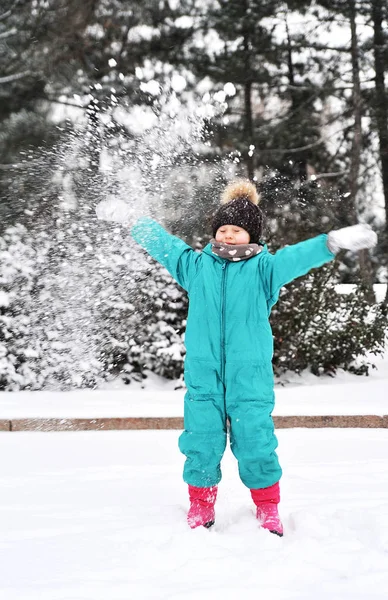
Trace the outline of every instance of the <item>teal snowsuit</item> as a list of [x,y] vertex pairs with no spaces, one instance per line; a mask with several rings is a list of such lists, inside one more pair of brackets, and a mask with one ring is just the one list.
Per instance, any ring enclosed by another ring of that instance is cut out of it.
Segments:
[[183,476],[186,483],[199,487],[212,487],[221,480],[220,463],[226,446],[228,418],[230,425],[230,439],[231,449],[238,462],[240,478],[249,489],[269,487],[280,480],[281,470],[276,453],[277,443],[271,414],[274,407],[274,385],[272,365],[273,339],[268,317],[282,286],[333,259],[334,255],[328,249],[325,234],[282,249],[271,255],[265,246],[261,253],[247,260],[232,262],[213,254],[210,243],[201,253],[196,252],[182,240],[170,234],[154,220],[144,217],[137,221],[131,231],[133,237],[149,254],[166,268],[177,282],[189,293],[189,308],[185,338],[186,354],[184,374],[187,391],[184,404],[184,430],[179,439],[179,448],[186,457]]

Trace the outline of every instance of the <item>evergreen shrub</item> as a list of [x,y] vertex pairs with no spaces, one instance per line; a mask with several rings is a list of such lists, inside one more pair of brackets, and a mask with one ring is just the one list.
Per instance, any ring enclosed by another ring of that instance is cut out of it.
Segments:
[[371,305],[368,301],[368,290],[361,285],[353,285],[349,293],[344,293],[337,284],[338,262],[313,271],[305,277],[295,281],[281,290],[279,302],[272,310],[271,321],[274,338],[274,357],[273,362],[275,373],[278,375],[288,370],[299,373],[306,369],[317,375],[325,373],[334,375],[339,368],[358,374],[368,374],[370,366],[369,354],[381,354],[384,350],[384,343],[388,325],[386,311],[383,305],[375,304]]

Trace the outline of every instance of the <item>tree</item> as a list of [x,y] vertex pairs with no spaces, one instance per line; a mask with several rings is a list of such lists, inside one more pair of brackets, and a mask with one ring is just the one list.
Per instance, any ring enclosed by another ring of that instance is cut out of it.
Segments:
[[[349,179],[350,181],[350,191],[348,204],[352,209],[352,213],[351,218],[355,224],[358,220],[356,207],[360,184],[360,169],[362,150],[362,115],[363,111],[362,102],[360,76],[359,53],[359,44],[357,32],[356,17],[356,5],[355,0],[348,0],[348,7],[351,35],[351,54],[352,76],[352,110],[354,117],[354,126],[352,143],[351,148],[351,155]],[[367,295],[371,304],[375,301],[373,289],[373,272],[371,268],[371,263],[368,250],[363,250],[358,253],[360,268],[360,273],[361,279],[367,291]]]
[[[260,113],[256,110],[260,105],[262,91],[268,88],[271,80],[270,69],[272,65],[276,65],[276,52],[273,48],[272,30],[264,24],[264,19],[274,15],[279,4],[278,2],[259,2],[255,0],[233,1],[220,0],[211,4],[198,18],[202,38],[200,42],[193,40],[189,47],[190,51],[185,63],[199,79],[210,79],[216,90],[231,82],[236,90],[236,96],[230,103],[226,115],[228,123],[220,123],[215,130],[215,142],[221,150],[228,152],[232,149],[239,151],[248,176],[253,179],[257,166],[257,154],[253,152],[257,139],[257,131],[261,124]],[[216,36],[216,42],[211,45],[205,42],[211,33]]]
[[[152,0],[140,4],[134,1],[123,3],[118,0],[90,0],[80,3],[75,0],[5,0],[4,12],[0,14],[0,39],[7,41],[0,45],[0,58],[4,70],[0,73],[3,83],[0,93],[0,186],[7,200],[2,206],[2,225],[6,226],[22,218],[16,198],[27,181],[31,181],[30,172],[34,170],[33,186],[42,187],[39,159],[33,149],[42,147],[49,151],[54,145],[57,152],[63,136],[53,120],[62,121],[57,115],[65,108],[82,117],[88,129],[85,141],[88,145],[90,167],[98,171],[101,148],[99,114],[111,109],[121,101],[131,107],[135,104],[152,104],[153,100],[147,92],[140,89],[142,84],[155,77],[163,82],[170,78],[171,66],[165,64],[170,48],[177,50],[187,34],[185,28],[174,26],[175,20],[183,13],[180,8],[172,9],[167,1],[162,3]],[[67,132],[74,124],[59,122]],[[146,76],[140,69],[146,65]],[[170,51],[172,62],[174,52]]]
[[[388,93],[385,84],[385,79],[387,59],[387,37],[384,31],[383,26],[384,20],[386,26],[388,17],[386,4],[381,0],[371,0],[370,4],[371,8],[371,14],[373,25],[373,45],[375,76],[375,94],[373,108],[377,127],[379,142],[379,155],[381,166],[384,199],[385,201],[385,242],[384,246],[386,255],[388,258]],[[388,304],[388,285],[385,303]]]

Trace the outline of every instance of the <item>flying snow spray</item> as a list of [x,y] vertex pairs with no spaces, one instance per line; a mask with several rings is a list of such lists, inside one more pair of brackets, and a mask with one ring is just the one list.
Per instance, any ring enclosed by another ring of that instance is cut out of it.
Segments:
[[[23,164],[39,182],[39,189],[25,210],[26,226],[22,233],[24,248],[32,248],[31,292],[29,298],[27,326],[31,336],[25,361],[30,373],[30,389],[68,389],[85,386],[93,387],[100,386],[107,372],[118,373],[130,343],[131,329],[137,327],[136,298],[149,268],[129,235],[129,227],[139,216],[148,215],[168,225],[183,213],[189,216],[193,209],[202,210],[202,198],[197,189],[233,177],[238,160],[235,155],[225,160],[209,160],[212,118],[221,117],[226,107],[225,93],[212,97],[207,93],[200,105],[188,102],[183,105],[174,93],[164,93],[158,85],[148,89],[148,105],[129,107],[112,95],[110,103],[101,110],[101,104],[89,94],[86,116],[81,122],[61,127],[61,139],[55,147],[37,156],[27,157]],[[10,280],[10,288],[14,288],[16,301],[16,282]]]

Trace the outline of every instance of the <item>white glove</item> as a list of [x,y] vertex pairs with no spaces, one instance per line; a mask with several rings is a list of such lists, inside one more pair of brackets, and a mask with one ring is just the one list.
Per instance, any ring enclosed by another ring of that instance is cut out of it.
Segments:
[[377,243],[377,235],[368,224],[358,224],[353,226],[347,227],[332,231],[328,235],[327,243],[329,250],[333,253],[337,253],[339,250],[344,249],[354,251],[368,248],[369,249],[374,247]]
[[111,221],[121,223],[130,223],[135,220],[134,209],[128,204],[122,200],[113,197],[109,199],[101,201],[96,207],[96,214],[98,219],[101,220]]

